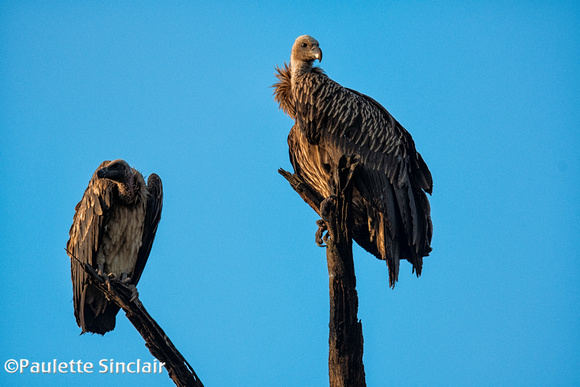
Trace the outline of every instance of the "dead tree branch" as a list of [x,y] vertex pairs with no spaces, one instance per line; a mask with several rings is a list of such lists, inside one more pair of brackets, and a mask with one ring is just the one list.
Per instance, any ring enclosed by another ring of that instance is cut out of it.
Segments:
[[141,335],[145,341],[145,344],[153,356],[163,363],[170,377],[178,387],[204,387],[191,366],[175,347],[163,330],[149,314],[141,302],[138,298],[131,301],[133,293],[131,287],[116,279],[110,279],[111,290],[110,291],[107,283],[101,275],[100,277],[90,265],[82,263],[77,258],[77,263],[82,266],[85,271],[89,276],[91,282],[105,294],[107,298],[115,303],[125,311],[127,317]]
[[327,228],[326,251],[329,276],[330,312],[329,335],[329,381],[331,387],[366,386],[363,361],[363,344],[362,325],[357,316],[358,310],[358,297],[356,289],[356,281],[352,251],[352,245],[350,208],[352,200],[352,177],[357,165],[357,160],[349,156],[343,156],[333,174],[335,179],[332,183],[335,188],[335,196],[321,200],[320,196],[298,176],[281,169],[279,171],[290,183],[296,192],[322,217]]

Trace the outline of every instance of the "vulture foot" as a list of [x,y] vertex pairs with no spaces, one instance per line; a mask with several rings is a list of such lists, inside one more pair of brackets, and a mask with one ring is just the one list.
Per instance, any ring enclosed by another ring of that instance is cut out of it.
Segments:
[[114,273],[109,273],[108,275],[104,273],[104,264],[100,263],[99,262],[98,267],[97,273],[107,284],[108,290],[111,291],[112,291],[110,280],[110,278],[114,278]]
[[137,299],[138,299],[139,295],[138,291],[135,285],[131,284],[128,284],[129,289],[131,289],[131,296],[130,301],[132,302]]
[[120,282],[122,282],[124,284],[129,284],[131,280],[131,279],[126,272],[122,272],[121,276],[120,277]]
[[327,227],[326,223],[329,219],[330,212],[335,208],[337,199],[336,195],[332,195],[322,201],[320,205],[320,214],[322,219],[316,221],[317,226],[318,224],[318,229],[315,235],[315,239],[316,243],[319,247],[324,247],[326,242],[329,238],[328,233],[325,234]]
[[329,220],[329,216],[331,211],[336,207],[337,198],[336,195],[330,195],[330,196],[323,200],[320,205],[320,214],[323,220]]
[[111,280],[118,280],[117,275],[114,273],[112,272],[108,274],[108,278]]
[[328,234],[324,235],[324,234],[327,230],[326,222],[322,219],[316,221],[317,226],[318,224],[318,229],[315,234],[315,241],[318,247],[326,247],[325,242],[326,242],[328,238]]

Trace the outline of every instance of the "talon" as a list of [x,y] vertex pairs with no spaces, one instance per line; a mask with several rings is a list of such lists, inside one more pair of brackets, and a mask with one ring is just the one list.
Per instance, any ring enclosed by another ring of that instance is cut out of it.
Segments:
[[112,292],[112,289],[110,279],[108,275],[102,275],[101,273],[101,277],[105,279],[104,280],[107,285],[109,291]]
[[138,299],[139,295],[138,291],[135,285],[130,284],[130,285],[127,286],[131,289],[131,296],[130,301],[132,302],[137,299]]
[[108,290],[111,291],[112,291],[111,285],[109,277],[112,273],[111,273],[108,275],[104,274],[104,265],[101,263],[99,263],[98,266],[97,273],[103,280],[103,281],[107,283]]
[[328,236],[323,234],[327,231],[327,226],[324,220],[322,219],[316,221],[317,226],[318,224],[318,229],[315,234],[315,241],[318,247],[325,247],[324,241],[325,243],[326,241]]

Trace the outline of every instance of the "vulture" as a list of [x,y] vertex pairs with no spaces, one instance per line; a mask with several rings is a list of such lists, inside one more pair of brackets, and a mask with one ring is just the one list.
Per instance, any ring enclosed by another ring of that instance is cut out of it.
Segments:
[[119,279],[131,285],[137,285],[149,256],[161,214],[163,197],[161,179],[155,174],[150,175],[146,184],[142,174],[131,167],[125,160],[103,161],[92,176],[81,200],[76,206],[66,250],[71,258],[71,271],[73,291],[74,314],[78,325],[83,333],[88,332],[103,334],[114,329],[116,315],[120,308],[106,298],[104,294],[89,282],[89,278],[78,261],[89,264],[101,275]]
[[383,106],[369,96],[342,86],[328,77],[320,67],[312,67],[315,60],[322,61],[322,53],[317,40],[310,36],[304,35],[297,38],[292,48],[290,63],[282,68],[276,67],[278,82],[274,84],[274,97],[281,109],[295,121],[288,137],[290,160],[295,172],[324,200],[333,194],[331,186],[333,169],[343,155],[356,155],[359,161],[354,173],[352,208],[353,225],[352,237],[362,248],[387,263],[390,287],[394,287],[398,277],[400,259],[405,259],[411,263],[417,276],[421,274],[423,258],[431,252],[432,225],[430,214],[430,206],[426,193],[432,194],[432,176],[421,155],[417,152],[412,137]]

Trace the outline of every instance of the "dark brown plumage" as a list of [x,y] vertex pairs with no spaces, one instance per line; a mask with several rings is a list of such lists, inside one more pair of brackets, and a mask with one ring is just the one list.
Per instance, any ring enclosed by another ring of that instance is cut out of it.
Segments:
[[380,259],[386,260],[389,271],[389,283],[392,288],[398,278],[400,259],[406,259],[411,263],[418,277],[421,273],[423,259],[431,250],[432,227],[429,202],[425,192],[431,194],[433,182],[429,169],[416,149],[410,134],[375,100],[356,91],[343,87],[329,78],[320,68],[312,66],[315,59],[321,61],[322,53],[316,40],[310,36],[304,35],[296,39],[292,49],[290,65],[277,70],[274,95],[282,110],[296,121],[288,137],[290,159],[296,174],[300,175],[323,199],[333,194],[330,185],[332,168],[344,154],[358,155],[360,162],[354,177],[353,208],[353,237],[359,245]]
[[[113,275],[134,285],[138,283],[148,258],[157,229],[161,214],[163,196],[161,179],[155,174],[151,174],[146,185],[143,176],[123,160],[104,161],[94,173],[81,200],[76,206],[67,246],[69,254],[84,263],[88,263],[102,275]],[[117,305],[107,300],[99,290],[90,284],[87,274],[75,259],[71,259],[74,312],[77,322],[83,333],[88,332],[103,334],[114,329],[116,315],[120,309]]]

